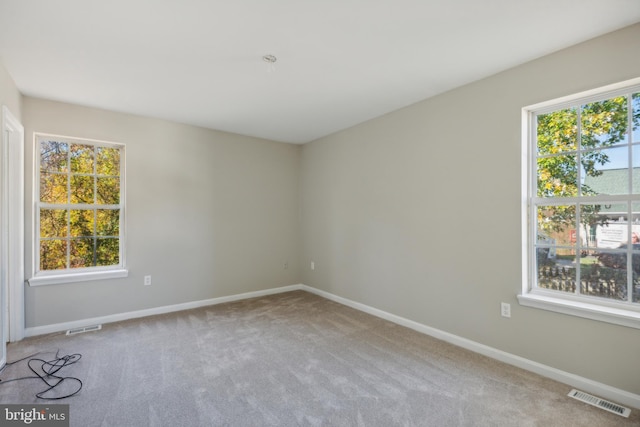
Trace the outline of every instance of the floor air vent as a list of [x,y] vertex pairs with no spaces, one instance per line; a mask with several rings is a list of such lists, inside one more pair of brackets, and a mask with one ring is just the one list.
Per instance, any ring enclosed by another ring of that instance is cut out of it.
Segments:
[[583,402],[602,409],[606,410],[615,414],[620,415],[624,417],[629,417],[630,413],[630,409],[614,403],[605,400],[581,391],[573,389],[569,392],[568,396]]
[[66,335],[73,335],[86,332],[89,332],[101,330],[102,326],[100,323],[99,325],[95,325],[77,328],[71,329],[66,332]]

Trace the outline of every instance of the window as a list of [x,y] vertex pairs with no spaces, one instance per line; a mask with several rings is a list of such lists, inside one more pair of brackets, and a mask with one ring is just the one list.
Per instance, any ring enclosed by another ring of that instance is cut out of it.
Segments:
[[35,187],[34,277],[28,281],[32,285],[60,283],[101,278],[126,276],[124,253],[124,146],[120,144],[39,134],[35,134],[35,151],[37,157]]
[[523,210],[523,239],[526,243],[523,256],[523,293],[518,297],[522,304],[640,328],[640,81],[636,81],[526,108],[523,117],[525,147],[523,191],[526,195]]

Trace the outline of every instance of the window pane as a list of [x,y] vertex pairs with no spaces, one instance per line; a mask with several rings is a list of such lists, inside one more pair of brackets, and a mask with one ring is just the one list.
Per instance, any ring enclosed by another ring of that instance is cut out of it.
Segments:
[[[627,220],[626,221],[627,214],[626,210],[628,205],[626,204],[619,204],[617,205],[603,205],[606,207],[611,206],[611,210],[622,211],[625,211],[624,213],[620,212],[620,216],[619,219],[602,219],[596,223],[592,223],[592,227],[595,227],[595,233],[598,248],[609,248],[614,249],[622,247],[622,245],[628,243],[629,239],[629,230]],[[610,216],[614,216],[618,214],[616,213]]]
[[94,210],[70,210],[70,233],[71,237],[86,237],[94,235]]
[[632,218],[631,216],[632,224],[632,243],[640,243],[640,202],[634,202],[631,204],[632,210]]
[[72,175],[71,180],[70,192],[71,194],[71,203],[76,204],[94,204],[94,178],[91,176],[82,176]]
[[581,167],[583,180],[582,191],[582,195],[587,196],[600,194],[617,195],[629,193],[629,151],[628,146],[583,152],[581,158]]
[[97,245],[96,254],[97,256],[96,261],[96,265],[100,266],[119,265],[119,239],[115,238],[97,238]]
[[59,237],[68,237],[68,223],[67,210],[63,209],[40,209],[40,238]]
[[97,177],[97,204],[120,204],[120,182],[119,178],[105,178]]
[[571,108],[537,116],[537,153],[541,156],[577,150],[577,109]]
[[103,236],[108,236],[119,237],[119,216],[120,212],[117,208],[112,210],[97,210],[97,234]]
[[624,96],[618,97],[583,105],[581,109],[581,148],[591,148],[606,147],[615,144],[626,143],[627,126],[628,122],[627,98]]
[[571,197],[577,195],[577,155],[560,155],[551,157],[541,158],[537,158],[537,193],[538,197]]
[[67,244],[66,240],[42,240],[40,243],[40,270],[57,270],[66,268],[66,258]]
[[607,215],[606,222],[607,224],[614,220],[620,220],[620,218],[626,218],[628,211],[628,202],[612,202],[609,204],[605,203],[600,205],[599,212],[602,215]]
[[640,145],[633,145],[632,148],[632,189],[630,189],[630,192],[636,194],[640,194]]
[[72,173],[93,174],[94,172],[93,167],[94,147],[90,145],[71,144],[70,153],[71,171]]
[[70,268],[79,268],[90,267],[94,265],[94,239],[90,238],[80,238],[70,240]]
[[538,242],[541,242],[541,235],[548,239],[553,239],[556,245],[561,246],[575,246],[577,236],[575,228],[576,224],[576,209],[575,205],[563,205],[559,206],[537,206],[537,224]]
[[627,290],[627,250],[629,245],[625,243],[620,250],[605,251],[605,250],[595,252],[593,256],[597,262],[589,265],[582,265],[581,270],[581,293],[587,295],[620,300],[626,300]]
[[40,178],[40,201],[46,203],[66,204],[68,201],[67,174],[56,174],[46,173],[42,172]]
[[[579,245],[582,254],[588,253],[589,249],[598,247],[598,232],[601,225],[607,223],[607,216],[601,212],[605,209],[604,205],[598,204],[580,204],[580,216],[579,239],[575,239]],[[623,204],[626,208],[626,204]]]
[[550,289],[564,292],[573,293],[575,292],[576,284],[576,271],[574,266],[575,264],[575,257],[566,256],[558,263],[548,264],[544,265],[538,262],[537,275],[537,284],[539,288]]
[[119,176],[120,172],[120,150],[115,148],[97,147],[97,169],[96,173],[100,175]]
[[48,141],[40,141],[40,166],[42,171],[57,172],[67,172],[68,150],[69,148],[67,143],[46,140]]
[[632,227],[632,240],[634,252],[632,258],[633,279],[632,288],[632,302],[640,302],[640,203],[634,202],[632,205],[632,218],[633,222]]
[[632,142],[640,142],[640,93],[635,93],[632,97],[633,114],[632,133]]

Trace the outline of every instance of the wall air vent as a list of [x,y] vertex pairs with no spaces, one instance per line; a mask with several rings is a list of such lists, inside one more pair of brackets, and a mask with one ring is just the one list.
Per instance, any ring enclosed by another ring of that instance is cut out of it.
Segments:
[[77,328],[71,329],[66,332],[67,337],[68,336],[86,332],[89,332],[101,330],[102,326],[101,324],[97,324],[99,325],[95,325]]
[[591,405],[605,410],[624,417],[629,417],[630,413],[630,409],[614,403],[605,400],[581,391],[573,389],[569,392],[568,396],[583,402]]

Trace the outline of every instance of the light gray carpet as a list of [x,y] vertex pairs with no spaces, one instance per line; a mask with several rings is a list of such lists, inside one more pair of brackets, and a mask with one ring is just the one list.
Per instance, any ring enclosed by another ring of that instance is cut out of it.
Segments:
[[[628,420],[566,397],[571,387],[501,363],[303,291],[298,291],[106,325],[102,330],[69,337],[59,334],[31,338],[8,346],[9,362],[38,351],[50,352],[42,358],[52,357],[57,349],[62,354],[82,353],[82,360],[60,372],[80,378],[85,384],[80,393],[57,403],[70,403],[71,426],[492,426],[615,426],[640,425],[638,410]],[[33,396],[44,388],[36,379],[0,385],[0,403],[44,403]],[[5,368],[0,377],[4,381],[27,373],[25,363]]]

